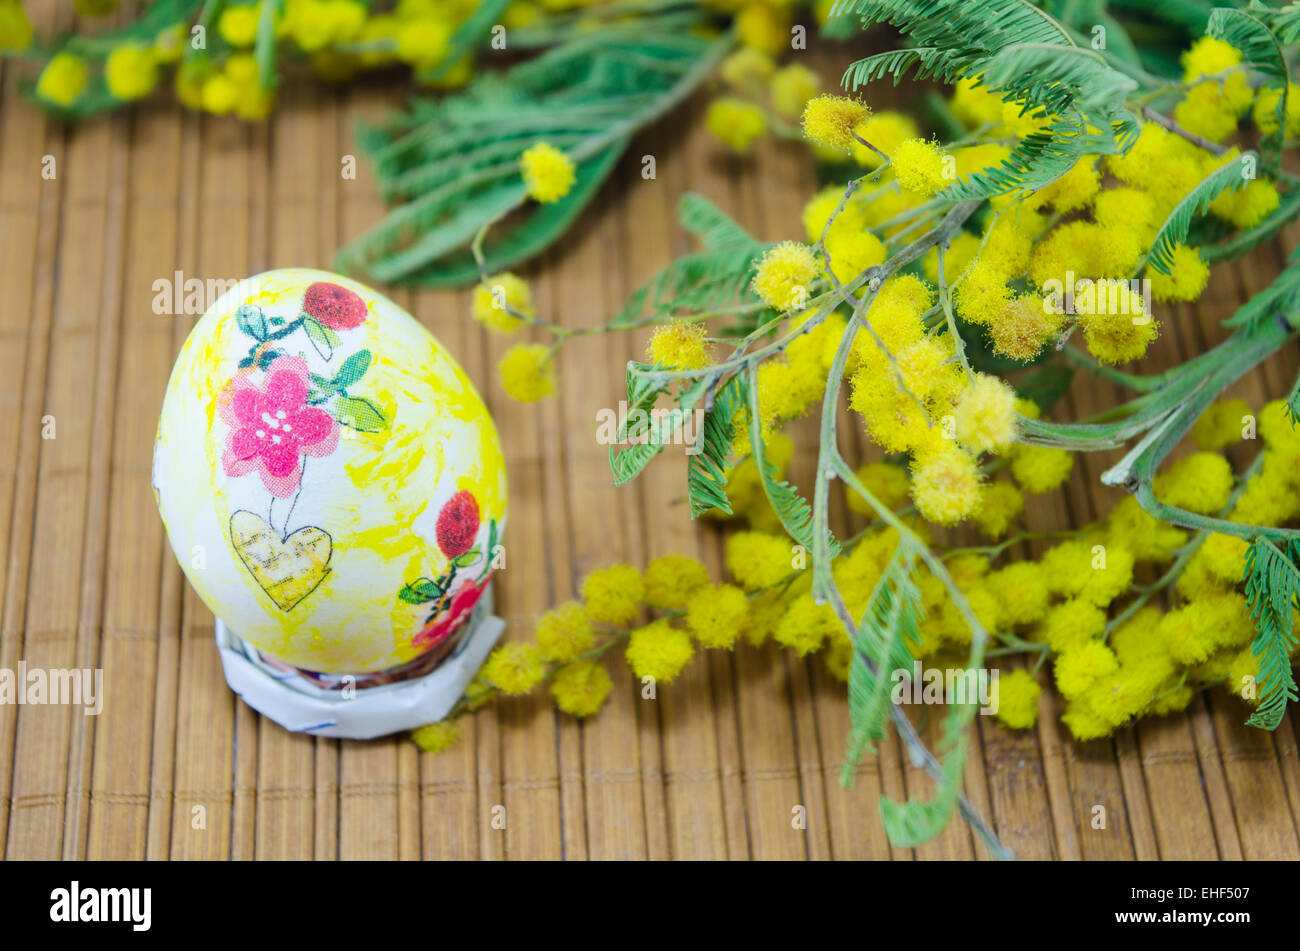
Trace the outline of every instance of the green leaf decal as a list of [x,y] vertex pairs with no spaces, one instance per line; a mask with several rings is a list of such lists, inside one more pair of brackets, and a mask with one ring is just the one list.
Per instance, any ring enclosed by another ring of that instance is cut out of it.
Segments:
[[489,532],[486,549],[487,558],[485,558],[483,567],[478,575],[478,579],[482,579],[493,567],[493,561],[495,558],[499,535],[497,521],[493,518],[489,523]]
[[312,373],[310,379],[314,387],[324,394],[332,394],[338,391],[334,380]]
[[[951,744],[942,759],[942,773],[932,799],[927,802],[914,795],[901,804],[883,796],[880,801],[882,823],[891,842],[904,847],[916,847],[932,840],[941,832],[956,805],[961,792],[963,770],[969,738],[963,733],[954,738],[950,734],[945,737]],[[952,717],[951,712],[945,720],[945,731]],[[964,730],[966,725],[963,721],[958,727]]]
[[345,390],[364,376],[372,362],[372,353],[367,349],[363,349],[349,356],[340,368],[333,381],[335,387],[340,390]]
[[334,415],[340,424],[360,432],[376,432],[387,428],[388,421],[381,409],[371,401],[362,397],[340,396],[336,398],[334,405]]
[[276,348],[272,348],[262,351],[257,358],[257,364],[259,368],[265,370],[279,357],[285,355],[285,351]]
[[339,344],[340,338],[334,332],[310,315],[303,315],[303,326],[307,334],[320,356],[327,361],[331,359],[334,349]]
[[241,305],[236,312],[238,326],[242,331],[260,341],[265,341],[268,337],[270,332],[267,318],[261,309],[254,305]]
[[406,603],[415,604],[422,604],[439,598],[443,593],[441,587],[431,579],[422,577],[404,586],[398,593],[399,598]]
[[461,568],[470,566],[480,558],[482,553],[480,548],[476,547],[452,559],[451,563],[454,567]]

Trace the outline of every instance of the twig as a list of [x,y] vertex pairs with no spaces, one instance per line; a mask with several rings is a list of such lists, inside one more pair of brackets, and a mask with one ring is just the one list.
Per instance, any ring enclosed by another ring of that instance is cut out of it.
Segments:
[[882,161],[886,163],[890,161],[890,157],[876,146],[855,132],[852,132],[852,137],[859,143],[867,148],[878,156]]
[[1217,156],[1224,156],[1229,149],[1187,130],[1173,119],[1162,114],[1148,106],[1142,106],[1142,112],[1143,116],[1153,121],[1167,130],[1183,138],[1195,145]]
[[[857,303],[845,329],[829,373],[823,401],[820,444],[814,491],[812,536],[813,547],[814,595],[828,600],[851,640],[859,627],[848,610],[831,571],[828,494],[830,480],[838,475],[867,501],[887,525],[897,531],[901,544],[907,544],[926,564],[948,592],[953,603],[972,631],[970,666],[980,667],[988,635],[963,593],[954,582],[940,558],[863,485],[838,451],[836,432],[837,413],[845,366],[861,317],[873,302],[883,277],[873,283]],[[955,231],[979,203],[969,202],[955,207],[940,226],[879,267],[886,277]],[[941,783],[944,777],[944,766],[924,745],[910,721],[897,705],[891,705],[890,716],[914,761]],[[1004,859],[1012,856],[963,793],[958,793],[957,804],[959,811],[995,855]],[[962,714],[968,722],[974,708]]]
[[964,340],[958,330],[950,299],[950,292],[946,284],[944,254],[950,242],[946,240],[937,246],[938,268],[939,303],[946,318],[948,329],[953,341],[954,348],[966,376],[968,382],[973,382],[974,374],[966,356]]

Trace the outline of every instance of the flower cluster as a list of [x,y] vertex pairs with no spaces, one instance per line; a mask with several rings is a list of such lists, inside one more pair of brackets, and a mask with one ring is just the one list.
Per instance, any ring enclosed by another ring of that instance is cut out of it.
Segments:
[[[444,89],[457,87],[470,80],[473,63],[470,54],[457,54],[451,42],[456,30],[478,6],[461,0],[400,0],[387,6],[354,0],[288,0],[274,4],[261,0],[236,0],[216,6],[217,16],[205,26],[204,43],[192,42],[193,20],[179,18],[176,5],[157,0],[132,24],[85,44],[76,36],[62,37],[47,49],[34,42],[34,31],[18,0],[0,1],[0,51],[33,52],[44,63],[35,87],[38,100],[64,114],[79,115],[143,99],[153,93],[170,74],[176,98],[187,108],[254,121],[267,117],[275,103],[276,59],[304,58],[321,81],[342,82],[366,70],[405,65],[422,84]],[[522,27],[538,16],[529,4],[513,4],[502,17],[506,28]],[[82,16],[101,16],[113,12],[117,2],[87,2],[76,4]],[[270,73],[259,67],[259,58],[270,66]]]
[[[809,101],[818,98],[822,80],[803,63],[793,62],[778,66],[779,55],[790,48],[790,31],[793,24],[791,3],[750,2],[743,5],[735,17],[734,28],[741,47],[723,61],[717,73],[728,91],[711,102],[706,114],[706,126],[710,133],[735,154],[744,154],[769,131],[790,135],[792,122],[800,120]],[[827,110],[819,114],[824,121],[823,130],[835,125],[840,131],[831,154],[851,146],[852,139],[843,132],[851,132],[856,120],[870,112],[861,102],[836,108],[837,97],[820,97],[829,101]],[[831,5],[819,2],[814,10],[818,20],[824,24]]]
[[[962,587],[991,613],[981,619],[997,630],[1005,630],[1053,664],[1054,684],[1066,701],[1063,722],[1078,740],[1102,737],[1140,717],[1185,709],[1198,689],[1217,684],[1252,705],[1259,699],[1259,660],[1251,646],[1256,632],[1243,586],[1247,542],[1232,535],[1189,532],[1154,519],[1130,496],[1114,507],[1106,520],[1047,550],[1037,561],[1020,562],[1002,571],[1020,570],[1016,586],[1000,583],[984,564],[969,563]],[[1279,526],[1300,517],[1296,463],[1300,461],[1300,435],[1292,427],[1282,402],[1265,405],[1258,418],[1265,445],[1258,468],[1239,478],[1224,455],[1204,450],[1183,456],[1154,481],[1160,502],[1202,515],[1218,515],[1265,526]],[[923,650],[940,652],[969,636],[958,629],[933,629]],[[1132,572],[1146,564],[1160,570],[1158,580],[1133,594]],[[1035,721],[1020,706],[1011,710],[1008,726],[1027,727]],[[1239,413],[1240,399],[1217,405],[1211,417]],[[1167,592],[1173,597],[1166,608],[1154,596]]]
[[[768,244],[695,195],[683,200],[681,218],[700,245],[652,278],[608,325],[570,330],[538,319],[527,285],[512,274],[491,274],[475,241],[480,274],[473,315],[489,329],[509,334],[525,324],[552,334],[555,345],[517,344],[501,363],[506,391],[525,400],[553,392],[552,356],[572,334],[647,327],[646,361],[627,364],[628,402],[703,414],[704,453],[687,468],[690,513],[730,521],[724,579],[681,555],[656,560],[643,572],[622,564],[588,575],[577,599],[543,616],[531,643],[506,645],[490,659],[464,710],[494,694],[520,694],[546,683],[560,710],[582,717],[596,712],[615,681],[600,659],[618,644],[634,678],[670,682],[700,653],[771,641],[847,680],[855,656],[880,661],[878,642],[853,642],[875,597],[907,600],[888,620],[912,659],[948,668],[999,662],[997,718],[1011,730],[1034,727],[1045,687],[1063,698],[1063,725],[1080,741],[1106,736],[1140,717],[1185,709],[1198,690],[1219,684],[1257,708],[1254,723],[1267,725],[1278,704],[1259,701],[1260,679],[1277,686],[1277,643],[1261,672],[1258,623],[1260,539],[1300,521],[1299,389],[1256,414],[1240,399],[1204,403],[1294,334],[1292,271],[1236,314],[1227,342],[1159,375],[1132,367],[1207,289],[1212,263],[1245,254],[1296,215],[1295,177],[1283,171],[1279,153],[1300,131],[1300,90],[1263,62],[1264,46],[1244,50],[1209,35],[1132,76],[1107,53],[1058,70],[1049,44],[1015,45],[964,71],[946,100],[931,97],[928,122],[867,103],[856,88],[833,94],[802,62],[779,63],[792,23],[788,3],[741,3],[732,30],[740,45],[716,70],[723,89],[707,108],[705,126],[732,154],[746,153],[767,134],[809,143],[825,184],[803,206],[800,231]],[[1059,490],[1074,474],[1074,454],[1133,442],[1102,480],[1129,491],[1101,521],[1065,532],[1035,533],[1023,527],[1027,496]],[[1076,372],[1132,389],[1138,395],[1089,421],[1054,420],[1052,408]],[[524,154],[520,169],[529,199],[552,203],[573,187],[565,154],[541,143]],[[821,414],[815,488],[788,483],[796,420]],[[617,484],[636,477],[669,433],[654,429],[654,446],[610,453]],[[832,479],[867,527],[845,539],[825,487]],[[867,59],[844,74],[853,80],[907,72],[917,58]],[[849,424],[875,446],[869,461],[843,456]],[[1246,471],[1234,449],[1259,434],[1266,448]],[[1173,436],[1188,432],[1196,449],[1167,464]],[[889,20],[908,33],[920,14],[900,8]],[[855,723],[879,713],[850,692]],[[1298,547],[1272,550],[1293,569]],[[992,542],[971,546],[971,528]]]
[[[1007,547],[950,549],[941,557],[983,627],[1012,654],[1036,661],[1033,670],[1006,666],[999,679],[997,719],[1010,729],[1026,729],[1036,724],[1042,683],[1037,670],[1050,660],[1055,688],[1066,701],[1062,722],[1081,741],[1105,736],[1138,717],[1181,711],[1202,688],[1217,685],[1253,704],[1259,662],[1249,648],[1254,629],[1242,588],[1245,542],[1228,535],[1191,533],[1158,521],[1127,496],[1103,520],[1045,549],[1038,558],[995,564]],[[724,557],[732,583],[713,583],[704,564],[676,554],[652,560],[643,572],[623,563],[592,572],[581,583],[582,600],[566,601],[538,618],[532,642],[505,644],[490,657],[462,710],[476,709],[496,694],[524,695],[545,682],[559,710],[581,718],[596,713],[613,687],[600,656],[621,643],[633,677],[667,683],[677,678],[701,649],[733,649],[741,640],[755,647],[771,640],[803,657],[819,655],[832,675],[846,680],[854,646],[830,607],[813,599],[811,572],[788,536],[752,528],[729,534]],[[1157,478],[1160,501],[1202,514],[1221,513],[1274,526],[1300,517],[1300,433],[1291,428],[1283,403],[1273,402],[1261,410],[1262,464],[1250,478],[1235,476],[1226,456],[1205,450],[1186,455]],[[931,664],[961,665],[970,647],[972,632],[938,578],[922,567],[915,575],[922,610],[918,642],[909,645],[911,656]],[[852,616],[862,615],[900,542],[894,529],[872,527],[853,538],[832,572]],[[905,512],[909,481],[904,467],[875,461],[859,472],[867,487]],[[1146,565],[1164,571],[1157,582],[1134,594],[1133,575]],[[428,749],[452,734],[442,730],[415,737]],[[1164,611],[1153,596],[1168,590],[1176,600]],[[1235,413],[1237,401],[1224,402],[1215,411]],[[1004,519],[994,536],[1005,535],[1013,515]],[[927,534],[923,523],[912,519],[913,528]]]

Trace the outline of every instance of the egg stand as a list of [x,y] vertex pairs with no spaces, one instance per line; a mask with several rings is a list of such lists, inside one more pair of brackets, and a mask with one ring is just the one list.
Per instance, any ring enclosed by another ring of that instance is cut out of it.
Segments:
[[429,672],[381,685],[336,689],[322,688],[300,673],[270,665],[257,649],[234,633],[219,617],[215,623],[215,636],[227,681],[232,690],[254,709],[290,731],[328,737],[368,739],[414,728],[443,719],[458,701],[503,632],[506,623],[493,613],[493,590],[490,582],[469,616],[454,651]]

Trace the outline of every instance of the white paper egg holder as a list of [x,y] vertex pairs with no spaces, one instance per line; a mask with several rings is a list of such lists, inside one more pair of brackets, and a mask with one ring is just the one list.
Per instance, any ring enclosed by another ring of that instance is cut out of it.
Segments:
[[289,731],[334,738],[369,739],[414,728],[443,719],[457,703],[505,629],[505,621],[494,614],[492,585],[490,581],[458,633],[454,650],[437,662],[437,648],[403,665],[385,671],[355,675],[328,675],[333,686],[321,687],[315,677],[267,657],[217,617],[214,634],[228,685],[251,707]]

